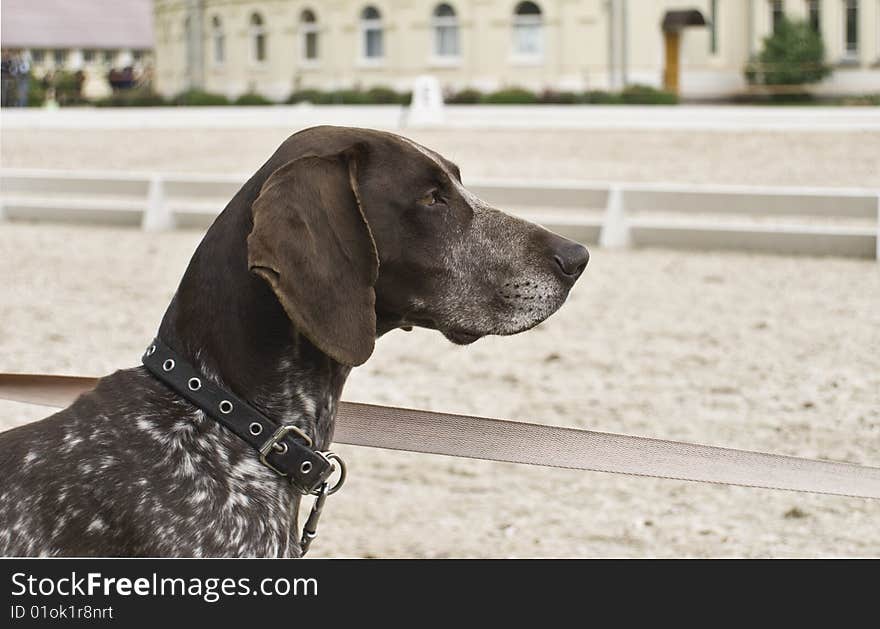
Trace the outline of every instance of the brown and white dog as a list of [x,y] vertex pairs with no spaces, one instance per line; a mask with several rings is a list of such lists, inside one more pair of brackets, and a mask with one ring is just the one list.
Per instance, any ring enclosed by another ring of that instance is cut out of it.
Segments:
[[[234,197],[203,238],[160,325],[159,336],[215,384],[227,388],[280,424],[294,424],[311,437],[317,449],[325,449],[332,439],[335,411],[347,374],[370,357],[376,338],[394,329],[419,326],[438,330],[454,343],[469,344],[483,336],[516,334],[537,325],[560,307],[589,260],[585,247],[490,207],[463,188],[458,167],[438,154],[398,135],[365,129],[317,127],[292,135]],[[263,465],[248,445],[153,377],[143,366],[103,377],[96,388],[56,415],[0,434],[0,554],[58,556],[300,556],[296,515],[299,497],[284,480]]]

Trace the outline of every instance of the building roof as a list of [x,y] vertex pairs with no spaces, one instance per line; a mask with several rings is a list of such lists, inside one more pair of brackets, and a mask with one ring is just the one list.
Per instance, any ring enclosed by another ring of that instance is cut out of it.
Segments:
[[5,48],[118,48],[149,49],[153,48],[152,0],[0,0],[2,19],[0,26],[0,43]]

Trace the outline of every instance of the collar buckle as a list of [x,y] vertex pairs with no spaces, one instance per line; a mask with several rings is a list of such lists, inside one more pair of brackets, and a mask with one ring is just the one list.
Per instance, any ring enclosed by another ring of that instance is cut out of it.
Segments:
[[[308,448],[312,448],[312,440],[305,432],[296,426],[292,425],[281,425],[274,433],[259,449],[259,457],[261,462],[266,466],[284,478],[287,474],[270,463],[267,458],[270,453],[274,450],[282,454],[286,453],[287,449],[287,445],[280,442],[288,433],[292,433],[303,440]],[[304,473],[311,471],[312,463],[304,460],[301,466],[308,466],[308,469],[300,469]]]

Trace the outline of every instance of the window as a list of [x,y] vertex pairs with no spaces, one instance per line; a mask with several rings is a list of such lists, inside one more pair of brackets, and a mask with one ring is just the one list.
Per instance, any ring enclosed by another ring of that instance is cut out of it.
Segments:
[[522,58],[539,59],[543,53],[542,16],[540,8],[534,3],[530,1],[524,1],[515,6],[513,26],[513,48],[514,56]]
[[93,63],[96,57],[96,51],[91,49],[83,50],[83,61],[86,63]]
[[319,30],[315,13],[311,10],[307,9],[302,11],[300,18],[301,33],[302,39],[302,56],[304,60],[311,61],[316,61],[319,57]]
[[211,24],[211,35],[213,55],[213,61],[215,65],[222,65],[225,61],[225,35],[223,29],[221,18],[218,16],[213,16]]
[[820,0],[807,0],[807,17],[809,25],[814,31],[818,33],[821,31],[820,13]]
[[717,25],[718,17],[718,13],[717,0],[711,0],[710,5],[710,54],[718,54],[718,29]]
[[770,6],[771,22],[772,32],[776,33],[782,20],[784,19],[784,4],[782,0],[770,0]]
[[145,54],[143,50],[135,50],[132,54],[133,61],[136,63],[140,63],[144,60]]
[[31,51],[32,61],[36,64],[42,64],[45,59],[45,50],[41,49],[35,49]]
[[263,17],[258,13],[253,13],[250,18],[251,61],[258,63],[264,63],[267,58],[267,37]]
[[103,63],[107,65],[112,65],[115,60],[115,51],[111,50],[104,50],[102,57]]
[[53,51],[53,61],[56,66],[64,66],[66,62],[67,56],[67,50],[57,49]]
[[375,7],[369,6],[361,12],[362,52],[363,58],[369,60],[376,60],[380,59],[384,56],[383,43],[383,27],[380,13]]
[[441,58],[456,58],[460,57],[459,29],[457,17],[454,9],[451,5],[444,3],[436,6],[432,18],[432,29],[434,33],[434,56]]
[[845,18],[845,56],[852,58],[858,56],[858,4],[857,0],[844,0]]

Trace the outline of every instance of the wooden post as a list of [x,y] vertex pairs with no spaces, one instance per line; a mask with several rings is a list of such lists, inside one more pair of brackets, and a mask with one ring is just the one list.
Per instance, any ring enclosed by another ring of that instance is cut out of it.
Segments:
[[679,94],[679,49],[680,31],[676,30],[674,31],[664,31],[665,57],[664,80],[664,89],[675,94]]

